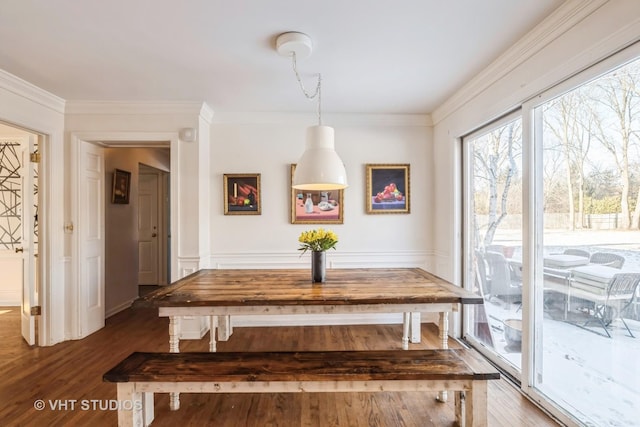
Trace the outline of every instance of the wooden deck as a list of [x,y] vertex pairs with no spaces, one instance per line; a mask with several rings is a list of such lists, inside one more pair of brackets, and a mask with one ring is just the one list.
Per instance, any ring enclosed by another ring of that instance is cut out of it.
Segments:
[[[116,398],[116,386],[102,381],[103,374],[133,351],[167,352],[168,318],[159,318],[155,309],[128,309],[108,319],[105,328],[82,340],[63,343],[47,348],[29,348],[20,336],[18,307],[12,307],[9,313],[0,314],[0,336],[4,345],[0,351],[0,418],[6,426],[49,425],[117,425],[117,411],[98,409]],[[386,392],[382,393],[234,394],[182,394],[182,407],[176,412],[169,411],[169,397],[167,393],[156,397],[156,426],[192,426],[212,425],[224,427],[257,426],[412,426],[421,427],[452,426],[454,421],[453,400],[445,404],[436,402],[433,395],[417,392]],[[401,325],[237,328],[229,341],[219,343],[217,351],[374,350],[400,348]],[[489,426],[522,426],[541,427],[558,425],[519,393],[506,379],[489,381]],[[412,349],[437,348],[439,342],[436,325],[424,324],[421,344],[411,344]],[[208,341],[207,337],[198,341],[183,341],[183,351],[207,351]],[[37,411],[34,407],[38,398],[44,401],[45,409]],[[50,407],[61,402],[67,404],[66,409]],[[457,343],[451,340],[450,347],[456,347]],[[73,400],[76,409],[70,409]]]

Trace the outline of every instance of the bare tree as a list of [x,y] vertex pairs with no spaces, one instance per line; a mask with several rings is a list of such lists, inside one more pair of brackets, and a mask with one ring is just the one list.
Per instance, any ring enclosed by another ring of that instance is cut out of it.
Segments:
[[517,171],[515,158],[521,154],[521,122],[518,120],[510,123],[493,131],[486,136],[487,139],[475,144],[474,149],[475,172],[474,179],[485,182],[487,190],[488,202],[488,215],[487,230],[483,240],[484,247],[489,246],[492,242],[499,225],[507,215],[507,202],[513,178]]
[[[595,130],[594,135],[597,139],[613,157],[621,179],[621,195],[622,227],[628,230],[632,226],[629,206],[630,184],[629,153],[631,144],[637,143],[637,131],[633,127],[639,121],[640,96],[638,96],[638,80],[640,71],[637,63],[616,70],[595,82],[597,90],[593,95],[593,99],[597,108],[593,108]],[[634,212],[634,218],[640,218],[640,213]],[[638,220],[632,225],[638,229]],[[634,209],[638,211],[638,204]]]
[[[583,94],[577,89],[562,96],[551,102],[545,111],[544,118],[545,125],[559,141],[561,155],[564,162],[565,182],[565,195],[569,210],[569,226],[572,231],[576,229],[575,201],[574,188],[578,193],[578,228],[583,228],[584,210],[584,180],[584,165],[589,150],[590,140],[590,120],[586,117],[588,112],[582,107],[585,103]],[[554,147],[548,147],[545,139],[545,151]]]

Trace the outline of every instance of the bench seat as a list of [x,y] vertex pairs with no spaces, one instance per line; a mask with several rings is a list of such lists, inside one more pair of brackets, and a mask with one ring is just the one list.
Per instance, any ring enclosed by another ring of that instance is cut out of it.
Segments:
[[258,352],[184,353],[133,353],[103,376],[104,381],[117,383],[119,401],[118,426],[149,425],[153,419],[153,393],[163,392],[222,393],[339,392],[427,391],[456,390],[456,419],[459,425],[487,426],[487,380],[500,378],[498,371],[474,351],[465,349],[447,349],[443,350],[377,351]]

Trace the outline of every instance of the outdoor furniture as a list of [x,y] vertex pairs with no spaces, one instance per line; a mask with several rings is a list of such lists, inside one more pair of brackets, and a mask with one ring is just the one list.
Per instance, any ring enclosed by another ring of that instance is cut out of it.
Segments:
[[622,321],[630,336],[635,337],[624,319],[624,314],[634,301],[640,281],[640,273],[618,273],[613,276],[606,289],[606,298],[604,303],[594,303],[593,313],[582,326],[584,327],[592,322],[596,322],[604,329],[607,336],[611,337],[607,328],[617,317]]
[[476,260],[476,267],[477,279],[479,291],[483,298],[483,299],[488,300],[490,296],[489,291],[489,282],[487,276],[487,269],[486,260],[482,252],[475,250]]
[[567,248],[563,253],[567,255],[574,255],[582,257],[589,259],[591,255],[588,251],[580,249],[571,248]]
[[590,258],[590,263],[595,264],[600,264],[605,265],[619,269],[621,269],[624,264],[625,260],[623,256],[611,253],[603,252],[597,252],[592,254]]
[[543,261],[545,277],[550,277],[563,280],[568,286],[572,272],[572,268],[589,264],[589,256],[584,256],[580,255],[563,253],[564,254],[550,254],[545,256]]
[[486,251],[485,256],[488,267],[487,281],[490,295],[498,297],[516,297],[520,298],[522,293],[522,281],[517,279],[517,275],[503,254],[490,251]]
[[570,285],[572,287],[582,289],[600,295],[605,295],[609,284],[614,275],[621,273],[619,269],[607,265],[595,264],[576,267],[571,270]]

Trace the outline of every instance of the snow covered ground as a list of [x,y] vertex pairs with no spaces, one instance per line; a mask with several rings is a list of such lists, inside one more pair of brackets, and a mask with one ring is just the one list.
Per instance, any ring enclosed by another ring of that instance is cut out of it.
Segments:
[[[553,300],[545,305],[544,318],[540,332],[542,347],[542,362],[535,365],[541,376],[536,388],[559,406],[563,407],[588,426],[640,427],[640,320],[640,297],[635,307],[635,320],[625,319],[636,338],[631,337],[620,320],[615,320],[609,327],[612,338],[607,337],[602,327],[591,322],[585,330],[578,326],[584,324],[586,316],[578,311],[580,304],[573,304],[565,321],[563,301]],[[545,231],[544,253],[560,252],[568,247],[585,249],[592,253],[600,251],[612,252],[626,257],[622,272],[640,272],[640,231],[602,231],[582,230],[572,231]],[[507,304],[494,298],[485,305],[491,328],[493,341],[498,353],[516,367],[521,368],[521,356],[520,349],[507,345],[503,333],[505,319],[521,318],[522,313],[517,304]],[[493,243],[513,247],[514,257],[521,256],[521,233],[516,230],[502,230],[497,233]]]
[[[617,320],[609,328],[612,338],[606,337],[602,328],[596,324],[589,324],[587,329],[580,328],[585,319],[576,313],[565,322],[560,311],[551,315],[545,314],[541,332],[542,340],[542,362],[538,370],[542,375],[537,388],[551,400],[570,411],[589,426],[640,426],[640,341],[640,321],[626,320],[636,338],[630,337],[621,321]],[[519,348],[508,345],[504,337],[502,320],[521,317],[516,304],[504,304],[495,299],[485,304],[491,327],[495,347],[502,356],[515,366],[521,367],[521,354]]]

